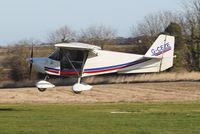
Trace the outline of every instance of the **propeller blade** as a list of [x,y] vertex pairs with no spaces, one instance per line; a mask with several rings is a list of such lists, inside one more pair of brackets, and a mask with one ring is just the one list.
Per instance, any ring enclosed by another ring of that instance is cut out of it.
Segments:
[[29,79],[31,79],[32,68],[33,60],[33,46],[32,44],[31,49],[30,60],[29,73]]
[[31,58],[33,58],[33,44],[31,47]]
[[31,79],[32,67],[32,63],[30,63],[29,70],[29,79]]

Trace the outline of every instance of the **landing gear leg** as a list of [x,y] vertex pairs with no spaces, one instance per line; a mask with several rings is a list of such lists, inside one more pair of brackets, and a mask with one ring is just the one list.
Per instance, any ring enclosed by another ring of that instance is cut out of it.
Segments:
[[82,91],[77,90],[75,86],[76,85],[80,85],[81,81],[81,77],[80,78],[79,76],[78,81],[75,85],[74,84],[72,88],[74,89],[72,89],[75,94],[80,94]]
[[49,75],[46,75],[44,79],[46,82],[49,78]]

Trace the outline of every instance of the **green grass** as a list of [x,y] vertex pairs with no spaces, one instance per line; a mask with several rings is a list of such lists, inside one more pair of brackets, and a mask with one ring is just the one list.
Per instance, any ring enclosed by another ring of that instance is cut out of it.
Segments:
[[[0,134],[127,134],[131,134],[135,133],[140,134],[181,134],[200,133],[200,103],[152,103],[127,103],[123,104],[70,104],[40,105],[4,104],[0,104]],[[112,114],[109,112],[115,112],[113,111],[130,112],[132,113],[116,114]]]

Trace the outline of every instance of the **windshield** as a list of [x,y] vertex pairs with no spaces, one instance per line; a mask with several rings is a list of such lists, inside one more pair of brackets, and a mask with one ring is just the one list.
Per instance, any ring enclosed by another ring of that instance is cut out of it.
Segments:
[[51,54],[50,54],[49,58],[53,60],[60,61],[60,49],[58,48]]

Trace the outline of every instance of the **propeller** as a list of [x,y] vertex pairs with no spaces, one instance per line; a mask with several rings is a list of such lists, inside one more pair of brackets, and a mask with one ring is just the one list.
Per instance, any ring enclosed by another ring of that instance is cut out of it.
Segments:
[[31,49],[30,59],[29,62],[30,60],[29,73],[29,79],[31,79],[32,70],[33,58],[33,46],[32,44]]

